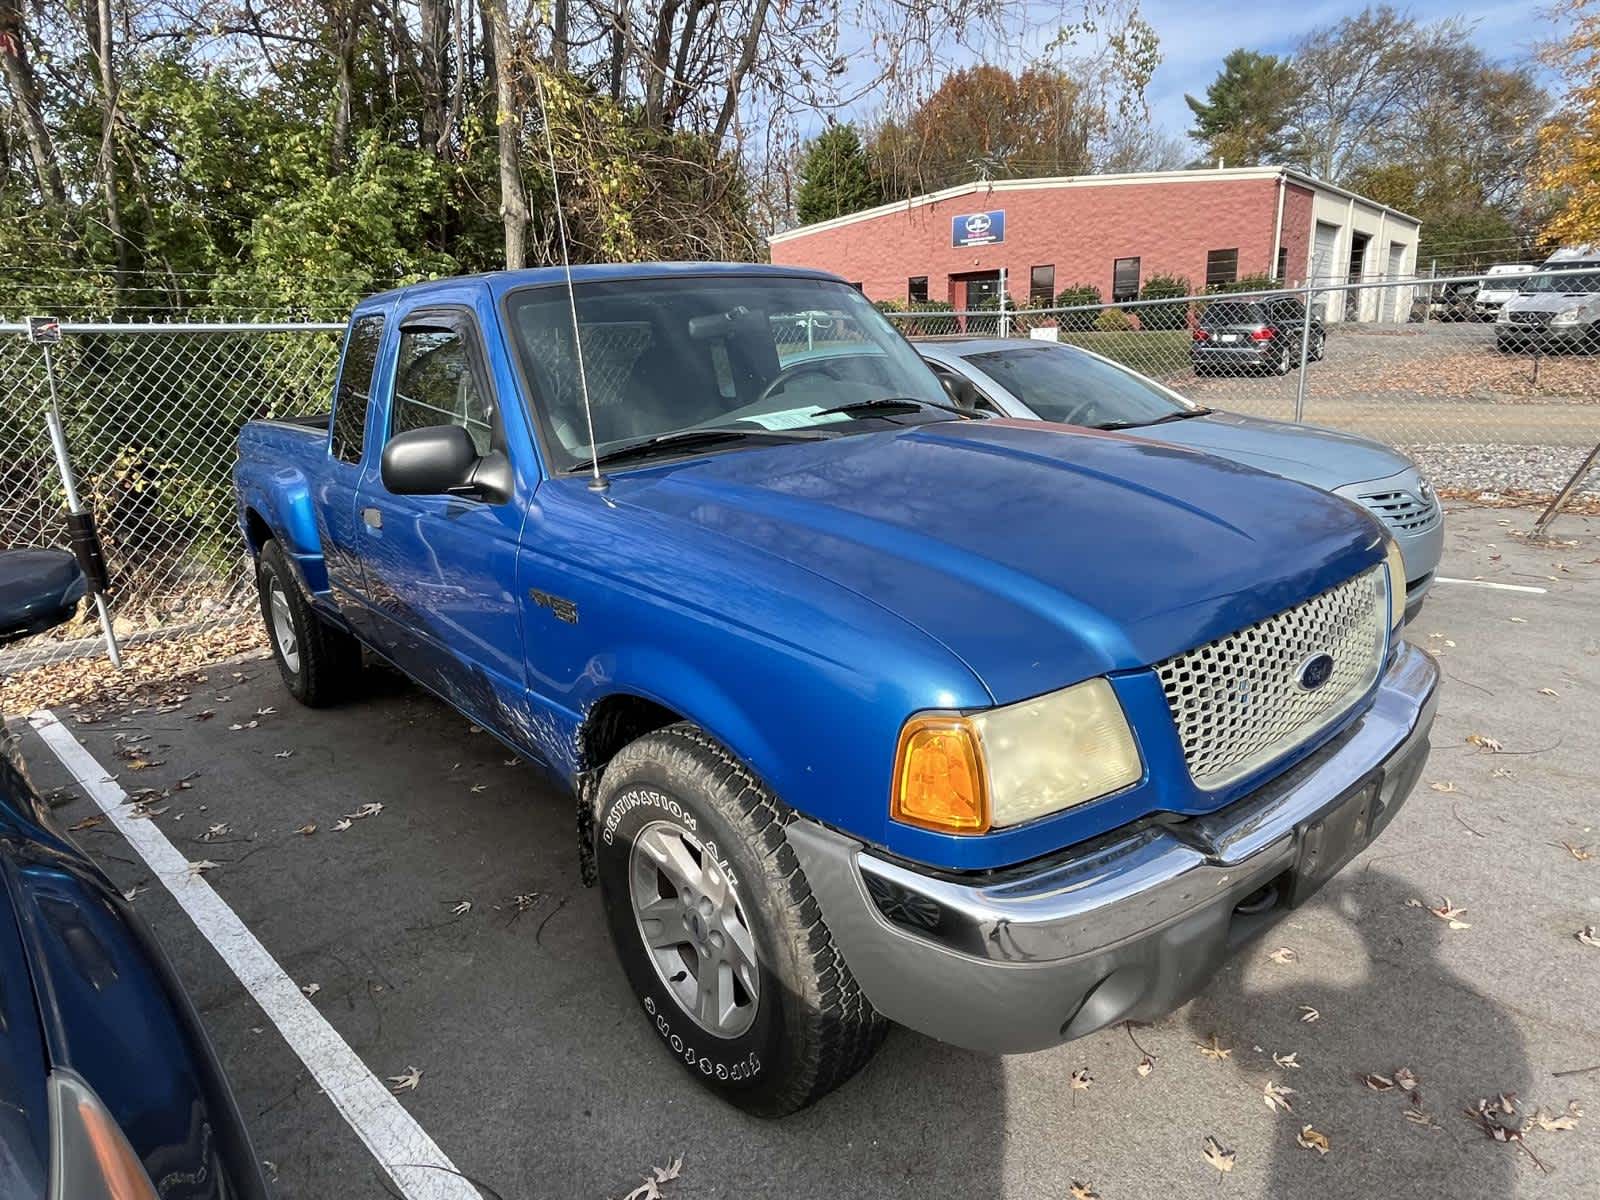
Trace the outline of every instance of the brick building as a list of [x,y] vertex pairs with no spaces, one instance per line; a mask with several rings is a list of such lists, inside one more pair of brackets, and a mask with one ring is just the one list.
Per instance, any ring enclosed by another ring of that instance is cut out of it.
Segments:
[[[1093,284],[1106,302],[1130,299],[1156,274],[1188,278],[1195,290],[1261,273],[1288,284],[1404,278],[1414,273],[1420,224],[1411,216],[1288,168],[1252,167],[1131,174],[1006,180],[967,184],[776,234],[769,239],[773,263],[826,269],[857,283],[872,300],[946,301],[959,310],[992,302],[1004,281],[1009,304],[1038,307],[1072,284]],[[1323,302],[1328,319],[1405,320],[1410,308],[1408,289],[1385,288],[1328,296]]]

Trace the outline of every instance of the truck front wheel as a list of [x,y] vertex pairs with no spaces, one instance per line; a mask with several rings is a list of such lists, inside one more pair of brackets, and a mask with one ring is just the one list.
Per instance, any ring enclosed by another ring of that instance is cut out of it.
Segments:
[[274,538],[263,545],[257,564],[257,581],[261,610],[273,655],[287,690],[299,701],[311,707],[325,707],[344,698],[361,666],[361,650],[353,636],[326,623],[311,609],[278,542]]
[[886,1025],[863,996],[833,942],[783,830],[793,815],[713,739],[692,725],[678,724],[650,733],[622,749],[603,771],[597,815],[596,860],[610,934],[626,974],[649,1025],[672,1056],[700,1082],[735,1105],[758,1116],[782,1116],[806,1106],[849,1079],[873,1055]]

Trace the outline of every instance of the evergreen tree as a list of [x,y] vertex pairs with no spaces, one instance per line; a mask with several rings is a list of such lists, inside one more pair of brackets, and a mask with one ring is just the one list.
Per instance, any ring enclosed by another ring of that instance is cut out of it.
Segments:
[[801,181],[796,202],[797,217],[802,224],[810,224],[870,208],[882,202],[882,190],[871,172],[865,149],[854,125],[844,124],[832,127],[809,141],[802,156],[799,172]]

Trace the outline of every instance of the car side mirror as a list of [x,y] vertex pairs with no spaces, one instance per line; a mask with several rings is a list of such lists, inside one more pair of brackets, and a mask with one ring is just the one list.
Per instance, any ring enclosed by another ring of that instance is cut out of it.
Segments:
[[380,477],[385,488],[394,495],[466,495],[501,501],[510,496],[510,469],[506,457],[496,450],[480,457],[469,432],[460,425],[437,425],[408,430],[392,436],[384,447],[380,462]]
[[953,404],[964,411],[970,412],[975,410],[980,399],[976,386],[967,378],[939,372],[938,377],[945,392]]
[[71,619],[87,589],[86,580],[73,555],[63,551],[40,549],[0,550],[0,646],[45,631]]

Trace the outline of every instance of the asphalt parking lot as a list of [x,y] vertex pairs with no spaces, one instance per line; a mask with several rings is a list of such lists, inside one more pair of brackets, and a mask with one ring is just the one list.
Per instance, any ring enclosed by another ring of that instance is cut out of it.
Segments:
[[[490,738],[413,687],[376,672],[364,700],[327,712],[297,708],[266,659],[213,668],[179,703],[79,724],[63,709],[64,723],[126,791],[168,790],[151,819],[188,860],[216,863],[203,876],[376,1077],[419,1076],[398,1100],[462,1172],[505,1199],[623,1197],[650,1169],[682,1156],[680,1177],[660,1186],[664,1196],[1065,1197],[1078,1181],[1109,1199],[1162,1196],[1594,1197],[1600,1173],[1600,1068],[1600,964],[1600,952],[1575,936],[1600,920],[1600,824],[1594,730],[1600,727],[1600,517],[1563,517],[1554,547],[1529,545],[1530,510],[1458,509],[1450,514],[1444,577],[1409,633],[1439,657],[1446,675],[1431,762],[1414,797],[1381,839],[1315,899],[1246,952],[1197,1000],[1155,1026],[1111,1029],[1048,1053],[1004,1059],[968,1054],[897,1029],[862,1075],[812,1109],[776,1124],[742,1116],[699,1089],[672,1062],[638,1012],[606,939],[597,896],[580,885],[569,802]],[[132,846],[107,822],[75,833],[155,928],[204,1014],[281,1197],[377,1197],[399,1194],[282,1035]],[[1515,1093],[1525,1114],[1591,1110],[1567,1130],[1529,1129],[1522,1145],[1491,1141],[1463,1112],[1498,1093]],[[63,826],[99,812],[34,734],[24,744],[41,789],[58,789]],[[1418,1077],[1418,1102],[1361,1081],[1404,1069]],[[1201,1156],[1208,1135],[1237,1155],[1224,1179]],[[1325,1156],[1296,1143],[1305,1124],[1330,1139]],[[1281,1112],[1263,1097],[1269,1082],[1294,1089]],[[1429,912],[1446,898],[1460,911],[1453,924]],[[1073,1089],[1070,1074],[1086,1066],[1093,1084]]]

